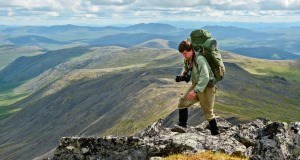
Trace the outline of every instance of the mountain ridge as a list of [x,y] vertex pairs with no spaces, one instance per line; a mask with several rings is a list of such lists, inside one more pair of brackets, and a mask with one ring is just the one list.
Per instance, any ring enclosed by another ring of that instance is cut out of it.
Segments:
[[67,44],[67,42],[63,42],[47,38],[42,36],[32,35],[23,35],[25,36],[20,36],[12,38],[7,39],[14,44],[20,45],[21,46],[36,45],[40,43],[54,44],[58,45]]
[[205,26],[201,28],[204,29],[205,29],[211,32],[213,36],[214,37],[218,40],[228,39],[233,38],[242,38],[256,40],[260,40],[269,38],[270,36],[274,36],[273,34],[263,33],[264,32],[253,31],[249,29],[247,29],[231,26]]
[[138,44],[143,43],[143,42],[155,39],[163,39],[177,42],[178,41],[181,39],[182,39],[186,38],[184,37],[173,35],[161,35],[150,33],[136,33],[132,34],[126,33],[119,33],[121,34],[110,35],[101,37],[97,39],[90,41],[89,44],[93,46],[102,46],[113,45],[123,47],[131,47]]
[[[32,26],[28,26],[13,28],[9,27],[5,28],[0,28],[0,33],[4,35],[0,40],[4,44],[11,44],[8,39],[20,36],[29,35],[35,35],[62,42],[67,44],[47,44],[36,42],[42,47],[51,50],[64,48],[73,46],[93,44],[92,45],[98,44],[102,46],[113,45],[118,45],[124,47],[131,47],[149,40],[158,39],[162,39],[172,41],[178,44],[182,40],[188,36],[192,30],[203,28],[209,30],[218,41],[220,45],[219,47],[226,50],[243,47],[255,47],[259,46],[276,47],[281,46],[281,49],[290,52],[299,54],[300,50],[298,46],[298,32],[297,27],[293,27],[280,29],[272,29],[274,30],[244,28],[233,26],[215,26],[209,25],[201,26],[190,29],[177,28],[168,24],[156,23],[148,23],[144,24],[142,23],[124,27],[110,26],[101,27],[83,26],[70,25],[44,26],[40,26],[36,27]],[[116,36],[120,36],[110,40],[109,36]],[[136,38],[140,40],[135,42],[132,40]],[[176,45],[170,48],[176,49]],[[136,35],[131,37],[127,34]],[[131,42],[126,43],[129,39]],[[14,45],[18,45],[17,41]],[[137,34],[144,34],[144,36]],[[104,42],[99,43],[100,40]]]
[[[60,63],[67,60],[70,57],[82,54],[88,50],[88,48],[84,47],[76,47],[78,48],[64,49],[56,51],[50,51],[46,53],[39,55],[28,57],[22,56],[18,58],[3,69],[0,72],[1,81],[8,82],[13,82],[24,81],[34,77],[38,75],[44,71],[50,68],[55,66]],[[31,64],[31,62],[32,61],[36,62],[35,64]],[[27,67],[24,68],[23,65],[26,65]],[[15,74],[10,74],[10,72],[12,72]],[[52,57],[52,59],[51,59],[47,57]],[[15,73],[14,70],[18,70]],[[27,66],[30,64],[32,65],[31,66]]]
[[237,48],[229,50],[229,51],[242,55],[250,57],[258,58],[263,59],[279,60],[296,59],[300,59],[300,55],[294,54],[290,52],[285,51],[277,48],[272,47],[268,47],[260,46],[261,47],[243,48]]
[[[61,79],[55,80],[19,101],[8,106],[10,109],[17,110],[14,114],[0,121],[0,138],[1,149],[0,153],[5,159],[30,159],[48,152],[56,146],[59,138],[63,136],[84,135],[91,135],[100,136],[113,134],[124,135],[130,135],[148,126],[159,118],[167,117],[170,124],[177,123],[176,105],[181,95],[189,84],[174,82],[174,76],[180,72],[182,56],[175,50],[140,48],[102,47],[92,48],[86,52],[76,55],[64,62],[49,68],[44,75],[47,80],[52,78],[47,77],[48,73],[60,71],[57,75],[62,75]],[[299,118],[298,112],[299,96],[297,81],[293,81],[288,73],[280,74],[276,72],[263,75],[253,74],[249,69],[249,65],[260,67],[261,62],[267,65],[267,71],[271,70],[270,66],[277,66],[282,68],[287,64],[295,65],[293,69],[297,70],[297,61],[275,61],[259,60],[230,53],[222,52],[227,70],[225,79],[220,82],[215,105],[216,114],[226,118],[232,117],[236,118],[236,122],[241,121],[245,122],[258,116],[271,117],[276,120],[283,120],[289,122]],[[189,121],[190,124],[199,124],[203,118],[197,104],[191,114],[194,118]],[[73,73],[69,71],[74,71],[74,79],[65,85],[61,83]],[[77,77],[76,71],[88,74],[84,79]],[[98,69],[106,69],[111,71],[112,67],[116,70],[102,74]],[[43,147],[36,147],[35,144],[48,144]],[[88,75],[91,70],[91,74],[100,73],[99,76]],[[261,68],[250,67],[252,69],[258,69],[262,72]],[[32,87],[37,84],[35,82],[31,82]],[[282,105],[286,110],[282,114]]]

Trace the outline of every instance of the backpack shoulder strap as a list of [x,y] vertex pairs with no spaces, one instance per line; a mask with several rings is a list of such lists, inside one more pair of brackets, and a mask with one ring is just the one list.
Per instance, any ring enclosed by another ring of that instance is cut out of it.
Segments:
[[[194,62],[193,62],[198,69],[197,57],[198,59],[198,54],[197,55],[195,50],[194,52],[195,53],[194,56]],[[199,53],[200,55],[201,53],[202,52]]]

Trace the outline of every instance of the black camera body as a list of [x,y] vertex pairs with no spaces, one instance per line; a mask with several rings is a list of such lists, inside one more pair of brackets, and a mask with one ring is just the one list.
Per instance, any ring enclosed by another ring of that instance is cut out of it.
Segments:
[[185,73],[183,76],[177,75],[175,79],[176,83],[177,82],[185,81],[187,84],[190,80],[190,76],[191,77],[189,74]]

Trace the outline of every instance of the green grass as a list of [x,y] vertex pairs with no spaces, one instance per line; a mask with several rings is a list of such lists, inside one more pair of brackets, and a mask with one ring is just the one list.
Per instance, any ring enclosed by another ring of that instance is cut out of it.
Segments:
[[283,77],[290,81],[298,83],[300,82],[300,61],[298,60],[279,60],[281,61],[275,60],[265,60],[240,56],[236,56],[232,59],[226,59],[223,61],[227,62],[231,62],[235,63],[247,71],[253,74],[259,75],[278,76]]
[[21,109],[21,108],[16,109],[12,109],[9,105],[10,105],[28,96],[29,95],[25,93],[21,94],[7,93],[1,94],[0,95],[0,120],[3,119],[4,119],[15,113]]
[[[284,104],[270,104],[269,102],[261,103],[260,101],[255,103],[255,101],[251,99],[246,98],[232,94],[227,93],[227,96],[232,98],[236,100],[234,104],[215,103],[215,112],[222,117],[226,118],[231,117],[237,117],[242,121],[249,121],[254,120],[257,118],[262,117],[270,119],[273,121],[277,121],[286,122],[290,123],[291,122],[300,120],[300,115],[297,113],[300,113],[300,108],[296,108],[295,106],[290,106]],[[248,104],[252,103],[258,107],[253,108]]]
[[[119,119],[115,125],[114,125],[104,133],[100,135],[134,135],[134,134],[150,125],[154,122],[161,118],[164,118],[173,111],[177,109],[171,102],[173,99],[167,97],[169,92],[163,88],[159,88],[155,85],[150,85],[139,93],[137,97],[133,97],[136,101],[133,106],[126,114],[126,116],[120,116],[123,117]],[[169,88],[173,90],[175,88]]]
[[28,93],[14,93],[13,89],[23,84],[25,82],[19,83],[9,83],[11,84],[3,83],[4,82],[0,83],[0,120],[6,118],[20,110],[21,109],[13,109],[8,106],[28,96],[30,94]]
[[4,119],[12,115],[20,110],[21,110],[21,108],[15,109],[11,109],[10,107],[6,106],[0,106],[0,120]]

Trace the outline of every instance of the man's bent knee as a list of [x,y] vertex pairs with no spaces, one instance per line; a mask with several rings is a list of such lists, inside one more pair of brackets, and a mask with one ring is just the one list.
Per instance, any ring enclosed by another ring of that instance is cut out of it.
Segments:
[[187,103],[185,99],[186,98],[181,98],[179,101],[178,105],[178,109],[188,108]]
[[192,101],[194,100],[189,100],[185,98],[181,98],[179,101],[178,105],[178,109],[188,108],[189,107],[196,102]]

